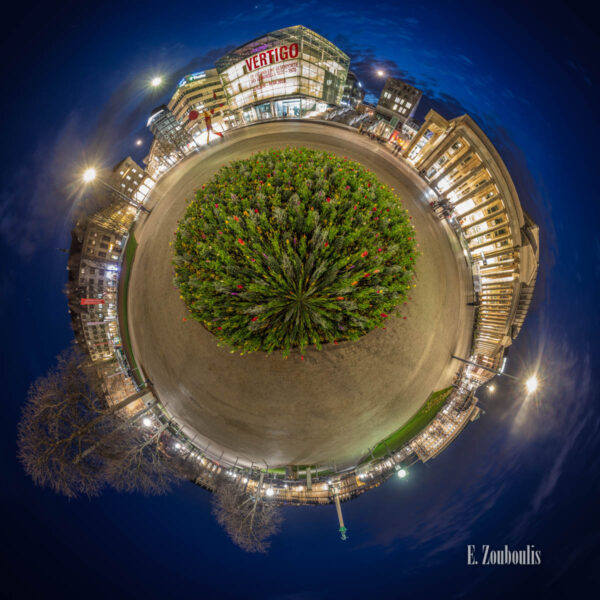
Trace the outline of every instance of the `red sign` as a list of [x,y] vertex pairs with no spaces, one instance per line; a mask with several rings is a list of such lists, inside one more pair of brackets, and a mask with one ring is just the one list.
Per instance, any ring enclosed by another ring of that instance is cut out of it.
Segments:
[[82,298],[81,301],[81,305],[96,305],[103,304],[106,302],[102,299],[98,299]]
[[188,115],[188,119],[190,120],[194,120],[198,118],[199,114],[198,111],[194,110],[191,110]]
[[297,58],[299,51],[297,42],[293,44],[276,47],[260,53],[245,60],[245,62],[249,72],[260,67],[269,65],[284,60]]

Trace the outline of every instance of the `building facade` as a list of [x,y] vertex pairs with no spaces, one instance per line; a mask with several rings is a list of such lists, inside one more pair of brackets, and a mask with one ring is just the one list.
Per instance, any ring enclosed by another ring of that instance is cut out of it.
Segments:
[[176,118],[169,108],[165,105],[161,105],[153,110],[147,123],[147,125],[164,154],[184,156],[197,149],[191,134]]
[[[405,157],[429,183],[432,189],[438,193],[441,203],[448,208],[462,231],[476,275],[474,282],[478,299],[476,327],[472,352],[475,362],[493,369],[501,368],[506,350],[519,333],[530,305],[536,280],[539,261],[539,228],[522,209],[514,184],[504,163],[489,139],[467,114],[448,121],[432,109],[427,115],[424,123],[404,152]],[[485,371],[488,380],[494,374]]]
[[390,122],[390,125],[394,128],[399,124],[405,123],[409,118],[414,117],[417,108],[422,96],[422,91],[399,79],[393,78],[388,78],[381,93],[377,106],[377,113],[381,115]]
[[269,33],[239,47],[216,61],[216,66],[234,122],[240,125],[264,119],[287,117],[294,118],[304,118],[324,112],[327,108],[340,104],[346,83],[350,58],[333,44],[315,32],[302,26],[293,26]]
[[341,103],[342,105],[346,105],[355,108],[363,102],[365,95],[365,91],[354,72],[349,71],[347,77],[344,87]]
[[155,184],[154,178],[150,175],[129,156],[121,161],[113,168],[111,177],[112,185],[122,193],[130,198],[135,202],[139,204],[144,204],[148,196],[150,191]]
[[217,70],[213,68],[190,74],[181,79],[173,96],[167,105],[175,118],[195,137],[207,132],[207,125],[218,131],[225,131],[228,127],[228,109],[224,92]]
[[120,258],[129,229],[133,223],[136,213],[135,208],[122,202],[115,202],[76,225],[73,231],[68,267],[69,277],[66,290],[69,301],[69,309],[77,343],[85,347],[93,362],[110,360],[114,358],[114,347],[121,344],[117,316],[117,292],[120,264]]

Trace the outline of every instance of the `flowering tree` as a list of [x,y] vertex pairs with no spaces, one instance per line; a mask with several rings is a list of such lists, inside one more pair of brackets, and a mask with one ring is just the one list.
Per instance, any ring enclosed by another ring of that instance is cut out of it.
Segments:
[[391,189],[380,183],[374,175],[359,164],[332,154],[303,148],[265,151],[224,167],[199,191],[179,224],[175,239],[175,282],[192,316],[215,334],[220,341],[242,352],[283,350],[285,356],[293,347],[303,351],[306,346],[356,339],[384,323],[406,299],[414,273],[416,254],[415,233],[407,213]]

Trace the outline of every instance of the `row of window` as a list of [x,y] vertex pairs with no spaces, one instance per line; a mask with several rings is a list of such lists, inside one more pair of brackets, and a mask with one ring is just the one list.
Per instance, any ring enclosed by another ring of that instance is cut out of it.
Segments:
[[[402,98],[398,96],[396,96],[394,100],[395,104],[396,105],[405,106],[405,107],[410,109],[413,105],[413,103],[404,98]],[[391,99],[393,94],[392,93],[388,91],[383,93],[383,97],[387,99]],[[396,110],[396,107],[394,107],[394,110]]]

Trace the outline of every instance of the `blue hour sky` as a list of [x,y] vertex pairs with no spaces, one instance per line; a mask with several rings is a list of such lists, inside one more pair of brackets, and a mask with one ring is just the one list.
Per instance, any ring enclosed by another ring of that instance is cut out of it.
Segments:
[[[4,22],[2,39],[3,125],[0,202],[0,308],[3,319],[2,380],[5,386],[2,428],[3,586],[11,597],[172,597],[181,593],[208,598],[250,598],[300,600],[412,595],[450,597],[563,597],[599,583],[600,416],[598,412],[600,248],[597,220],[598,56],[598,29],[583,3],[549,1],[542,8],[523,2],[269,2],[168,3],[150,2],[34,3]],[[51,365],[55,356],[72,338],[64,295],[66,255],[55,248],[68,247],[70,223],[78,198],[72,182],[77,170],[88,159],[110,166],[129,153],[140,162],[151,142],[145,123],[152,108],[168,99],[183,74],[209,67],[228,49],[274,29],[298,24],[313,28],[347,52],[372,101],[378,97],[383,81],[374,74],[377,68],[406,79],[425,91],[417,119],[433,107],[449,118],[468,112],[494,141],[513,175],[523,206],[540,226],[541,264],[534,304],[519,338],[510,350],[507,370],[521,376],[538,364],[543,388],[535,401],[526,401],[510,380],[498,380],[494,398],[480,392],[484,414],[441,456],[412,470],[406,481],[393,480],[343,507],[350,540],[339,541],[334,507],[286,509],[284,526],[267,556],[247,556],[232,545],[210,515],[210,494],[186,484],[167,497],[153,498],[108,493],[93,500],[68,501],[33,486],[16,463],[16,423],[28,385]],[[466,544],[521,548],[533,543],[542,553],[541,567],[467,567]],[[149,92],[146,82],[158,73],[168,82],[161,92]],[[133,146],[137,137],[145,140],[141,150]]]

